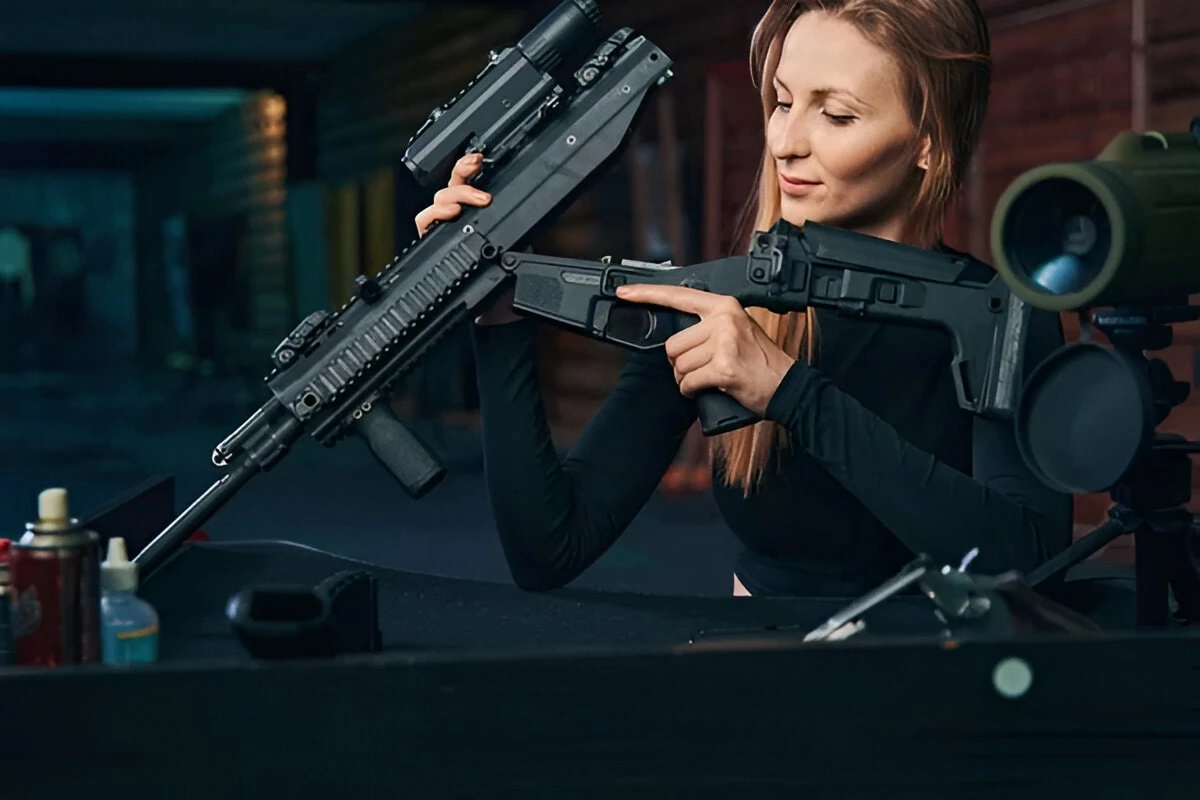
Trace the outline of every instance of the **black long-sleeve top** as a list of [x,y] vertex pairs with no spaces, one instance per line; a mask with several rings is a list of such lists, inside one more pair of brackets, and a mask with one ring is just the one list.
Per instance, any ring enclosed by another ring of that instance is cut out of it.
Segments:
[[[949,338],[938,329],[869,322],[818,311],[818,354],[812,365],[800,359],[784,377],[764,416],[788,429],[790,445],[750,496],[714,477],[714,496],[725,521],[746,547],[733,570],[752,595],[850,596],[864,592],[892,575],[919,552],[954,565],[974,546],[981,550],[971,569],[987,573],[1030,569],[1071,544],[1071,497],[1051,491],[1032,475],[1019,454],[1011,425],[979,418],[959,408],[951,374]],[[533,321],[526,320],[498,326],[473,326],[482,414],[486,480],[495,519],[515,583],[525,589],[556,589],[577,577],[615,542],[656,489],[696,416],[694,401],[681,396],[663,351],[631,352],[614,389],[566,456],[560,459],[551,439],[536,380]],[[1056,314],[1035,311],[1025,355],[1026,373],[1064,341]]]

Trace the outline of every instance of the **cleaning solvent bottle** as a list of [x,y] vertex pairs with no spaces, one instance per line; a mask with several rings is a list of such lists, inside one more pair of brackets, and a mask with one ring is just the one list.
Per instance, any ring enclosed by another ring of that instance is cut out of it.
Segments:
[[123,664],[153,662],[157,660],[159,622],[157,613],[151,605],[137,596],[138,579],[137,564],[128,560],[123,537],[113,537],[108,540],[107,558],[101,565],[101,616],[103,661],[107,664]]

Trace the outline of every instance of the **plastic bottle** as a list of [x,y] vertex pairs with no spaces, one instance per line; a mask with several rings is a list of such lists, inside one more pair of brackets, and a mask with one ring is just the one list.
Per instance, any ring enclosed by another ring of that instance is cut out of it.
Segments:
[[108,540],[107,559],[101,564],[101,614],[103,661],[107,664],[147,663],[157,660],[159,622],[157,613],[151,605],[136,595],[138,583],[137,565],[128,560],[123,537],[113,537]]

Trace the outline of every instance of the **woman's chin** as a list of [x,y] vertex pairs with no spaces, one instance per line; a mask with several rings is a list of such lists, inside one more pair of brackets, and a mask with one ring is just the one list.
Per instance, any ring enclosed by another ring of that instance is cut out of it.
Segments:
[[789,223],[801,228],[805,222],[811,221],[820,224],[823,218],[817,210],[812,207],[812,203],[806,203],[802,199],[790,197],[784,195],[781,202],[780,213],[781,218]]

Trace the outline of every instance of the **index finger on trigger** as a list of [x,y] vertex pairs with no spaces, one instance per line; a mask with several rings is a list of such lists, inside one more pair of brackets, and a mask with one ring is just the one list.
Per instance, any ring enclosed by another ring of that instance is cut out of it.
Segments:
[[658,305],[701,316],[708,312],[712,304],[712,297],[709,293],[684,286],[659,284],[628,284],[619,287],[615,292],[618,298],[631,302]]

